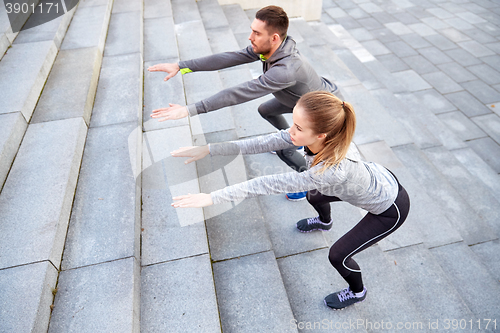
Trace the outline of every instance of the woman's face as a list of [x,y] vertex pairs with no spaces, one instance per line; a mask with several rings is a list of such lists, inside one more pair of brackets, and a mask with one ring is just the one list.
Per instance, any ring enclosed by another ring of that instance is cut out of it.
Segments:
[[293,124],[289,131],[292,141],[295,146],[307,146],[315,153],[319,151],[323,146],[324,141],[326,137],[326,134],[316,134],[312,129],[311,124],[307,118],[305,110],[299,105],[295,105],[293,112]]

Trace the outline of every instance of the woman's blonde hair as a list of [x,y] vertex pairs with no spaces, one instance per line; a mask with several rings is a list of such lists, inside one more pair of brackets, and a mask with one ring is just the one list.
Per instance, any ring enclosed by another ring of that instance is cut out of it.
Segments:
[[324,161],[324,165],[320,172],[324,172],[326,169],[336,165],[345,158],[354,135],[356,124],[356,118],[352,105],[341,100],[331,93],[322,91],[315,91],[307,93],[300,98],[297,104],[305,110],[306,116],[311,124],[312,129],[315,134],[326,134],[325,143],[325,147],[315,156],[312,167]]

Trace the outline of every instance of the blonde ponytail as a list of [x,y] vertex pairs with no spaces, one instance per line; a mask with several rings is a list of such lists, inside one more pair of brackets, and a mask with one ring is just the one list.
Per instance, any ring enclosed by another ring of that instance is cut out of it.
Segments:
[[303,107],[312,125],[312,130],[317,134],[327,134],[324,142],[325,146],[316,156],[313,162],[312,167],[322,162],[325,163],[320,171],[322,174],[326,169],[338,165],[346,157],[349,147],[354,135],[356,124],[356,118],[354,110],[351,104],[341,100],[331,93],[319,91],[315,91],[303,95],[297,104]]

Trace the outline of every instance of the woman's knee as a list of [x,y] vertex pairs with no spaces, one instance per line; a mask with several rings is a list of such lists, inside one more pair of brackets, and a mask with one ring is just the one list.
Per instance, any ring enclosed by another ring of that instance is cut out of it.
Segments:
[[337,270],[342,267],[343,262],[345,258],[333,245],[330,249],[328,258],[330,262]]

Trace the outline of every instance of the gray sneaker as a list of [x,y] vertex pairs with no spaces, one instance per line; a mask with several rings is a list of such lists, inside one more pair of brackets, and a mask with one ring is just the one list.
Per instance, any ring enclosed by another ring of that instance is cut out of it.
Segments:
[[339,310],[356,303],[364,301],[366,297],[367,292],[366,288],[363,289],[364,295],[360,297],[356,297],[356,295],[351,291],[349,287],[337,292],[329,295],[325,297],[324,301],[327,306],[335,310]]
[[303,219],[297,222],[296,225],[297,229],[302,232],[310,232],[316,230],[329,231],[332,227],[333,223],[332,219],[329,223],[325,223],[320,220],[319,216],[318,216],[311,218]]

